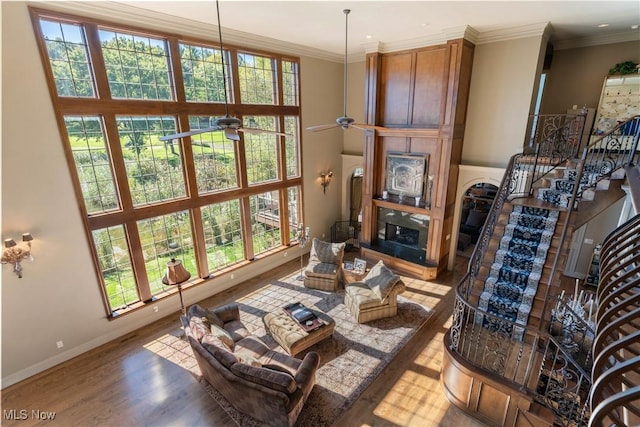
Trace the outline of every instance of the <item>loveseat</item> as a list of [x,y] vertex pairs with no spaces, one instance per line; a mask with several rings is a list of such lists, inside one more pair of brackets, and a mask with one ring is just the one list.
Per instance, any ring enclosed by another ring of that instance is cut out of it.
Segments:
[[315,383],[315,374],[319,364],[319,355],[314,352],[308,352],[302,360],[272,350],[257,337],[250,335],[240,320],[238,304],[233,303],[212,310],[208,310],[196,304],[191,306],[186,316],[181,316],[181,321],[193,352],[204,379],[214,388],[223,395],[236,410],[249,415],[270,426],[293,426]]

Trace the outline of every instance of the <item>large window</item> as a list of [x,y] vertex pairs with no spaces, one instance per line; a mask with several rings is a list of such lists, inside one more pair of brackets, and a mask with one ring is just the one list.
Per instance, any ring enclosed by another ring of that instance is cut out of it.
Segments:
[[[175,257],[192,273],[193,285],[288,246],[301,219],[302,191],[299,132],[299,59],[227,46],[221,51],[217,41],[188,40],[178,36],[35,9],[31,10],[59,122],[79,205],[84,215],[107,313],[112,318],[176,291],[161,282],[167,263]],[[225,102],[247,130],[238,142],[226,139],[222,131],[210,130],[177,140],[161,141],[160,137],[179,132],[212,128],[214,119],[225,114]],[[264,129],[271,133],[255,133],[251,129]]]

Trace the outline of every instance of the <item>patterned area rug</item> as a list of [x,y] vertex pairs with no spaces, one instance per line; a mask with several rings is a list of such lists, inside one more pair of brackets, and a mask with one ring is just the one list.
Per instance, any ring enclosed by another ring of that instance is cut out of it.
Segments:
[[[558,218],[559,211],[515,205],[513,209],[507,224],[488,277],[479,301],[479,307],[484,310],[503,318],[523,325],[527,324],[528,319]],[[488,325],[489,319],[483,319],[485,326],[503,328],[505,324],[495,325]]]
[[[261,339],[271,348],[277,351],[285,352],[265,331],[261,318],[266,314],[298,300],[307,306],[318,309],[332,317],[336,323],[333,336],[316,344],[295,357],[303,358],[308,350],[318,352],[321,360],[316,376],[316,384],[298,418],[297,426],[329,426],[342,414],[389,363],[395,355],[428,319],[432,311],[401,296],[398,299],[398,316],[377,320],[364,324],[356,323],[344,303],[344,291],[334,293],[304,288],[296,273],[288,277],[273,282],[237,301],[241,311],[241,320],[250,332]],[[235,410],[226,399],[205,381],[201,381],[209,393],[239,426],[260,426],[260,422]]]

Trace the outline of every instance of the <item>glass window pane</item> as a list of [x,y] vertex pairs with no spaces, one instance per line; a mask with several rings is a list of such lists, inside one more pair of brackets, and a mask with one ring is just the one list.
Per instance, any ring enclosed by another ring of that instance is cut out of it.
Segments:
[[[199,195],[215,191],[238,188],[238,179],[235,148],[235,143],[225,137],[223,131],[213,131],[191,136],[191,141]],[[212,124],[210,117],[200,116],[190,116],[189,121],[190,130],[209,128]]]
[[[246,158],[246,165],[248,181],[250,185],[272,181],[276,180],[278,176],[277,149],[277,140],[278,136],[267,133],[249,133],[245,132],[244,135]],[[275,117],[259,116],[244,116],[244,127],[253,128],[276,131]]]
[[89,54],[83,26],[76,24],[63,23],[40,19],[40,27],[44,37],[48,55],[58,95],[64,97],[95,97],[93,74],[89,58]]
[[134,206],[138,206],[186,197],[186,189],[183,171],[182,152],[179,140],[159,141],[159,136],[175,133],[176,126],[174,117],[151,117],[147,116],[131,117],[118,116],[117,122],[125,165]]
[[197,266],[193,246],[190,216],[186,210],[137,222],[151,294],[156,295],[172,288],[162,283],[162,278],[166,272],[167,263],[173,258],[181,261],[185,269],[191,273],[192,277],[197,275]]
[[229,201],[202,207],[201,211],[209,270],[212,272],[244,260],[244,247],[241,229],[239,200],[233,200]]
[[102,213],[120,208],[115,186],[114,177],[111,166],[110,156],[105,139],[101,118],[93,116],[66,116],[64,119],[77,174],[88,214]]
[[240,85],[240,96],[242,104],[259,104],[274,105],[276,99],[276,80],[274,62],[272,58],[253,55],[245,53],[238,53],[238,73]]
[[299,160],[299,134],[298,117],[288,116],[284,118],[285,128],[284,132],[289,136],[285,136],[286,164],[286,173],[288,178],[299,177],[300,175]]
[[254,255],[258,255],[271,249],[281,246],[280,226],[279,199],[277,191],[273,191],[256,195],[250,196],[250,207],[252,232],[254,251]]
[[106,30],[100,30],[99,35],[112,98],[117,99],[140,99],[171,100],[173,96],[169,72],[169,56],[167,44],[165,40]]
[[[225,102],[224,85],[222,63],[222,57],[219,49],[214,49],[201,46],[186,44],[179,44],[181,56],[181,62],[186,100],[193,102]],[[227,96],[229,101],[231,101],[231,77],[229,55],[225,50],[225,62],[226,68],[225,72],[227,81]]]
[[295,106],[299,105],[298,88],[298,64],[295,62],[282,60],[283,88],[282,87],[283,94],[283,101],[284,105],[290,105]]
[[92,235],[97,254],[101,272],[104,279],[105,287],[110,308],[112,312],[139,301],[139,297],[133,273],[129,250],[125,233],[124,227],[120,225],[92,231]]

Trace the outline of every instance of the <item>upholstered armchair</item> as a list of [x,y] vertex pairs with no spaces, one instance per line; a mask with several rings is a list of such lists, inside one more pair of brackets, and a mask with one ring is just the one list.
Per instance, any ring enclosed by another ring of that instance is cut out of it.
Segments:
[[368,273],[363,280],[345,284],[345,304],[348,308],[358,323],[363,323],[382,318],[394,316],[397,314],[397,295],[405,291],[406,287],[398,275],[385,266],[382,261],[379,261]]
[[346,243],[332,243],[313,238],[308,264],[304,272],[304,283],[305,287],[327,291],[336,291],[342,279],[342,265]]

